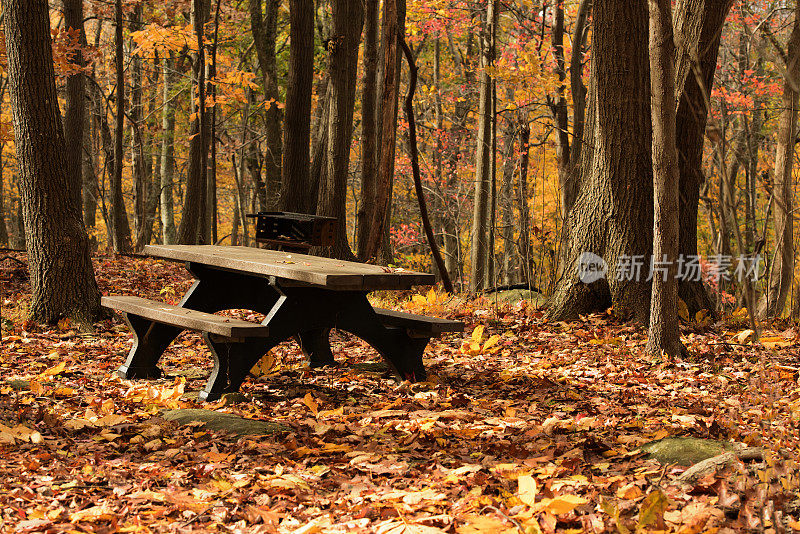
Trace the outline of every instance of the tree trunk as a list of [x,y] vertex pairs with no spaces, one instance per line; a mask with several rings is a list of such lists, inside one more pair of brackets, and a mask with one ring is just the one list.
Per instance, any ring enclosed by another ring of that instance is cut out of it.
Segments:
[[663,352],[672,357],[679,357],[685,350],[680,340],[678,309],[677,278],[679,179],[678,157],[676,143],[675,46],[674,42],[670,0],[649,0],[649,48],[651,99],[653,177],[654,181],[653,274],[647,352],[657,356]]
[[397,102],[399,91],[399,60],[397,35],[400,30],[400,12],[398,0],[387,0],[384,5],[381,33],[382,38],[381,49],[382,54],[380,99],[377,105],[380,111],[379,122],[380,141],[377,171],[373,200],[364,202],[364,208],[368,210],[364,230],[367,234],[363,239],[363,249],[359,249],[359,256],[365,261],[377,259],[381,249],[382,241],[390,223],[391,195],[394,172],[397,118]]
[[[249,0],[250,15],[255,47],[259,61],[266,102],[265,111],[265,139],[266,149],[263,160],[263,182],[258,185],[259,209],[267,211],[276,209],[280,205],[282,136],[281,129],[282,113],[278,106],[279,94],[277,80],[277,68],[275,48],[276,44],[278,10],[281,0],[266,0],[266,9],[262,17],[262,0]],[[313,31],[305,38],[313,39]],[[313,16],[313,8],[311,13],[304,16]]]
[[527,183],[529,163],[530,139],[530,125],[528,121],[527,111],[521,111],[518,118],[519,139],[520,147],[518,182],[516,201],[519,215],[520,243],[520,260],[522,281],[531,287],[533,283],[532,269],[533,265],[532,258],[530,213],[527,200],[528,196]]
[[469,291],[474,293],[487,287],[487,278],[489,235],[489,205],[491,190],[490,166],[492,157],[492,125],[495,118],[492,113],[493,80],[487,71],[494,63],[494,39],[496,28],[496,0],[487,0],[485,18],[481,38],[481,64],[478,127],[476,141],[474,205],[472,227],[471,260],[472,274],[470,278]]
[[[650,310],[650,284],[646,281],[647,273],[617,278],[613,268],[625,260],[638,255],[641,262],[652,253],[653,189],[652,183],[649,61],[647,55],[648,15],[645,3],[598,0],[595,4],[593,23],[593,60],[592,65],[593,89],[596,93],[596,112],[593,117],[594,153],[588,158],[582,158],[580,192],[565,221],[568,235],[565,267],[551,300],[548,315],[551,319],[566,320],[591,311],[602,310],[613,304],[615,314],[622,317],[633,317],[647,324]],[[600,266],[585,254],[590,252],[603,259],[610,268],[604,277],[597,278],[597,272],[587,271],[579,272],[580,263]]]
[[87,325],[100,311],[100,296],[90,256],[88,237],[84,227],[77,195],[78,187],[66,173],[66,145],[58,105],[53,62],[48,4],[46,0],[6,0],[3,4],[10,93],[29,263],[31,290],[30,316],[33,320],[52,323],[65,316]]
[[[676,136],[679,159],[680,176],[679,187],[679,254],[686,258],[697,257],[697,220],[701,185],[704,180],[702,172],[702,153],[708,113],[705,96],[711,94],[716,67],[722,26],[732,4],[727,0],[708,1],[704,11],[697,48],[699,57],[693,73],[686,77],[680,97],[676,119]],[[684,278],[679,281],[679,296],[685,303],[691,316],[704,309],[712,312],[716,308],[701,281]]]
[[800,0],[795,1],[794,23],[787,47],[787,59],[776,140],[775,166],[772,195],[774,200],[773,225],[776,242],[776,251],[770,270],[768,287],[758,306],[758,315],[766,317],[778,317],[782,315],[792,283],[794,264],[793,229],[793,184],[792,175],[794,154],[797,135],[798,89],[800,82]]
[[115,0],[115,40],[116,80],[116,98],[117,102],[114,147],[114,173],[111,181],[112,199],[112,221],[115,253],[128,253],[132,250],[131,233],[122,191],[122,177],[124,161],[123,145],[124,125],[125,94],[124,79],[123,48],[123,25],[122,0]]
[[205,63],[204,40],[205,2],[201,0],[192,0],[192,18],[198,49],[195,60],[194,77],[198,95],[196,108],[197,118],[192,123],[189,153],[189,164],[186,182],[186,189],[178,234],[178,243],[187,244],[208,243],[210,237],[205,213],[207,174],[207,131],[205,101]]
[[[130,108],[131,134],[132,143],[131,152],[131,164],[134,189],[134,215],[135,249],[139,253],[145,245],[144,238],[147,233],[146,227],[153,222],[148,220],[147,213],[149,181],[145,167],[145,144],[143,132],[144,109],[142,99],[142,80],[143,74],[142,57],[138,54],[130,54],[131,88]],[[142,4],[135,6],[130,16],[130,31],[137,31],[141,29],[142,11]]]
[[307,200],[311,190],[310,167],[310,135],[312,91],[313,87],[314,40],[314,13],[312,0],[290,0],[290,61],[286,99],[284,131],[284,147],[281,186],[282,210],[293,212],[308,212],[313,210]]
[[553,0],[553,23],[551,41],[555,63],[555,72],[559,81],[555,98],[547,94],[547,101],[556,129],[556,158],[561,194],[561,204],[562,218],[571,209],[577,194],[575,175],[570,168],[570,149],[567,108],[567,103],[565,95],[566,85],[566,67],[563,42],[564,32],[564,0]]
[[[516,272],[516,259],[518,251],[514,238],[513,187],[513,181],[517,160],[515,152],[515,148],[517,137],[517,120],[512,116],[507,116],[503,135],[504,141],[503,159],[501,188],[500,192],[502,229],[501,233],[503,245],[503,261],[502,266],[503,284],[510,285],[516,282],[515,276]],[[509,90],[510,94],[514,90]]]
[[96,172],[96,147],[94,141],[96,137],[93,133],[91,116],[85,113],[83,134],[84,140],[82,150],[82,207],[84,224],[86,228],[90,241],[90,248],[93,252],[97,246],[97,239],[95,234],[96,228],[96,221],[98,201],[98,178]]
[[[70,181],[70,197],[76,205],[81,206],[82,174],[82,163],[83,131],[85,119],[85,86],[84,73],[79,71],[69,76],[66,81],[66,106],[64,118],[64,131],[66,146],[65,160],[67,176]],[[83,32],[83,0],[64,0],[63,5],[64,24],[69,29],[73,29],[79,32],[78,42],[82,45],[86,42]],[[82,50],[78,46],[70,60],[79,69],[83,68]]]
[[[589,32],[587,31],[589,15],[592,9],[592,0],[581,0],[577,14],[572,37],[572,50],[570,60],[570,83],[573,102],[573,139],[570,151],[570,165],[572,174],[577,178],[577,167],[580,161],[582,151],[585,120],[587,90],[583,82],[583,57]],[[577,180],[573,179],[574,187],[577,193]]]
[[175,95],[171,94],[174,81],[175,60],[168,51],[163,61],[163,92],[162,125],[161,168],[160,183],[160,214],[162,234],[162,240],[164,244],[176,244],[176,230],[174,218],[173,184],[175,163],[174,154],[175,116]]
[[362,162],[360,202],[357,217],[357,246],[358,256],[361,261],[366,261],[367,243],[370,235],[376,200],[377,160],[378,155],[377,116],[375,105],[369,103],[377,104],[378,86],[378,45],[379,25],[378,0],[365,0],[363,60],[364,64],[363,70],[362,109]]
[[346,227],[346,204],[347,182],[349,172],[350,156],[357,75],[358,49],[363,20],[363,8],[361,0],[333,0],[331,8],[332,37],[328,46],[329,56],[330,88],[330,113],[328,125],[326,178],[321,185],[318,211],[320,215],[336,217],[339,223],[336,230],[335,241],[329,252],[332,257],[343,259],[355,259],[347,240]]

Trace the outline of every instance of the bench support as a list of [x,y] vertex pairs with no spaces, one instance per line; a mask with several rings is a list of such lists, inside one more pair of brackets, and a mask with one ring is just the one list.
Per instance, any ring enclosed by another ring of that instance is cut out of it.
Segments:
[[[237,391],[251,369],[265,353],[284,340],[295,337],[314,368],[336,364],[329,343],[329,331],[334,328],[349,332],[369,343],[403,380],[418,381],[427,379],[422,357],[430,338],[438,334],[403,328],[402,321],[391,326],[372,308],[365,291],[336,291],[315,286],[297,285],[283,285],[279,281],[213,268],[200,264],[188,263],[187,267],[197,279],[180,303],[182,307],[210,313],[226,309],[249,309],[268,313],[262,324],[269,327],[268,336],[239,339],[227,338],[204,333],[204,339],[214,358],[214,368],[205,389],[200,395],[201,400],[214,401],[224,393]],[[134,345],[125,364],[119,368],[118,374],[124,378],[156,378],[162,376],[157,364],[162,353],[183,329],[126,313],[126,319],[134,335]]]

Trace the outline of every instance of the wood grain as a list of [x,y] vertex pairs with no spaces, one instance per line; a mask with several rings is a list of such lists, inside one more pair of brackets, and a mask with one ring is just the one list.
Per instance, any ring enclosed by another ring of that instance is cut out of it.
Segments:
[[156,322],[178,326],[188,329],[207,332],[231,338],[265,337],[269,335],[269,328],[263,325],[233,318],[197,311],[135,296],[103,296],[101,302],[104,307],[139,316]]
[[432,285],[435,280],[432,274],[401,270],[378,266],[307,255],[246,247],[237,247],[210,245],[151,245],[144,248],[145,254],[175,260],[200,263],[211,266],[255,275],[270,276],[317,285],[336,290],[397,290],[408,289],[416,285]]

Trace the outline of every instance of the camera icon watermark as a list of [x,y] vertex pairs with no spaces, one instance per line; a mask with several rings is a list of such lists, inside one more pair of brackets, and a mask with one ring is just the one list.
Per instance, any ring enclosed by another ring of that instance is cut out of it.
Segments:
[[590,252],[583,252],[580,256],[578,262],[578,276],[581,282],[586,284],[590,284],[606,277],[608,270],[608,264],[599,256]]

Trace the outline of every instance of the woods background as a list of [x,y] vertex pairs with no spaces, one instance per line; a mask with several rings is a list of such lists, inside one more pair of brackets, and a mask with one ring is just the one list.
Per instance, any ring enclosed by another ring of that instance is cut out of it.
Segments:
[[[397,101],[405,95],[408,73],[395,34],[404,35],[420,73],[414,99],[422,183],[430,208],[432,226],[456,289],[476,291],[501,285],[524,284],[559,303],[557,283],[575,237],[563,223],[579,196],[581,158],[598,150],[585,125],[591,114],[590,65],[595,46],[591,1],[365,1],[344,0],[138,1],[65,0],[49,2],[59,100],[64,122],[67,175],[81,193],[83,218],[95,250],[138,251],[150,242],[252,244],[252,227],[244,214],[275,209],[334,215],[344,223],[333,250],[316,252],[422,270],[435,271],[420,223],[409,158],[408,121]],[[696,231],[711,306],[732,310],[745,304],[742,284],[714,277],[708,257],[759,254],[766,260],[755,292],[776,294],[760,311],[774,315],[800,313],[794,278],[793,197],[800,34],[794,1],[679,1],[674,7],[676,35],[694,35],[699,41],[691,61],[677,69],[689,88],[705,70],[714,74],[710,91],[698,97],[711,106],[707,125],[702,134]],[[1,138],[0,242],[18,250],[26,247],[4,54],[0,74]],[[624,46],[639,47],[633,22],[627,34],[603,41],[610,52],[629,62]],[[722,18],[705,24],[717,32],[709,36],[690,10],[697,6]],[[716,69],[701,62],[713,37],[721,38]],[[649,106],[649,94],[628,94],[619,86],[619,98],[634,98]],[[681,293],[693,315],[709,301],[694,302]],[[621,124],[631,139],[640,135],[636,124]],[[691,212],[682,214],[682,226],[696,224]]]

